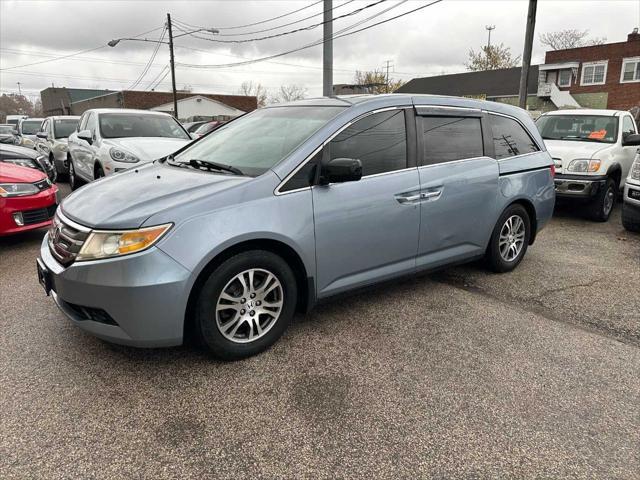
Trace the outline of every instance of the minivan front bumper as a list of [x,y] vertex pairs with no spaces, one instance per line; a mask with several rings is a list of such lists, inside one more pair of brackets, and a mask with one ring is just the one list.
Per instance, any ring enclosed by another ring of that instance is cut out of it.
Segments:
[[153,247],[146,251],[124,257],[86,262],[76,262],[66,268],[59,264],[48,249],[48,232],[42,243],[40,253],[40,263],[45,268],[51,290],[51,295],[59,308],[74,324],[98,337],[111,342],[126,345],[144,347],[174,346],[182,343],[184,319],[189,292],[190,272],[158,248]]

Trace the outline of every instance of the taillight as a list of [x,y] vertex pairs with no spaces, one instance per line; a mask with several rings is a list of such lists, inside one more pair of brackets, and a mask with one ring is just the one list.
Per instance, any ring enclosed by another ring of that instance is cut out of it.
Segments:
[[554,178],[556,173],[556,171],[555,164],[551,164],[550,169],[551,177]]

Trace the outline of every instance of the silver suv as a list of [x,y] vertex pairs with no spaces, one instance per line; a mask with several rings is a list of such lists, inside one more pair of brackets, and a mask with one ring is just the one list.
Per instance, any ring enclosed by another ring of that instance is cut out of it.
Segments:
[[64,313],[78,326],[108,341],[137,346],[165,346],[181,344],[189,331],[221,358],[234,359],[256,354],[279,339],[294,315],[335,294],[399,276],[484,257],[492,270],[503,273],[516,267],[554,210],[553,162],[526,111],[497,103],[435,96],[383,95],[309,100],[259,109],[230,123],[172,155],[82,187],[63,202],[53,226],[42,243],[38,268],[40,281]]

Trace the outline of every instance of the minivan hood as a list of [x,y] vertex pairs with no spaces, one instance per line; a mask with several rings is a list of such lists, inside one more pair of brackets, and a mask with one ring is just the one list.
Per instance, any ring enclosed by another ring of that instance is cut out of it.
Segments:
[[218,174],[191,169],[175,167],[156,162],[133,168],[125,171],[93,182],[79,189],[65,199],[61,205],[62,212],[72,220],[88,227],[99,229],[117,229],[138,228],[152,215],[179,205],[206,197],[251,180],[253,178],[224,174]]
[[593,142],[562,140],[543,140],[549,153],[553,158],[557,158],[568,161],[579,158],[588,159],[592,158],[596,153],[609,148],[615,144],[605,144]]
[[161,137],[129,137],[127,138],[121,138],[105,139],[105,143],[113,146],[122,148],[138,157],[141,161],[146,162],[164,157],[176,151],[181,148],[186,144],[192,141],[191,139],[184,139]]

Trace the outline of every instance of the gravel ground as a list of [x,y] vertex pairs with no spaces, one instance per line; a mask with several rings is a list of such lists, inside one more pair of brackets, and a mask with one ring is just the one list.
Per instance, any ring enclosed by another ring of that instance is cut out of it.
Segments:
[[621,230],[619,206],[608,224],[595,224],[579,218],[571,210],[560,210],[515,272],[503,275],[488,274],[475,264],[382,286],[325,304],[295,322],[277,345],[262,355],[237,363],[221,363],[190,347],[144,350],[109,345],[74,328],[44,295],[36,279],[34,264],[42,231],[0,241],[0,432],[0,478],[391,478],[640,478],[640,237]]

